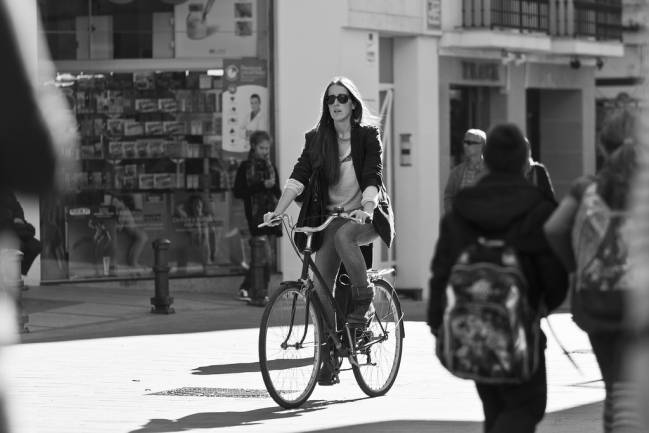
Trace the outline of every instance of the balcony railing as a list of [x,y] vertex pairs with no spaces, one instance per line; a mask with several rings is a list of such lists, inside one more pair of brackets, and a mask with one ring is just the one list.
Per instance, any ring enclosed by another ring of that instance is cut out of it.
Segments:
[[513,29],[523,32],[540,32],[555,36],[563,36],[581,38],[593,38],[599,40],[621,40],[622,34],[622,0],[463,0],[463,28]]
[[547,33],[548,29],[549,4],[549,0],[463,0],[463,27],[472,27],[503,28],[516,29],[520,31],[530,31]]
[[574,0],[574,21],[575,25],[574,32],[575,37],[585,37],[594,38],[598,40],[622,40],[622,7],[621,0]]

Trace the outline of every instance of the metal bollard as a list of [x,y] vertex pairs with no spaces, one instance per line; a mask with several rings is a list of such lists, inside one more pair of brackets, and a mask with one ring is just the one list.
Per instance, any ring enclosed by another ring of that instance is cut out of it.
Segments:
[[154,278],[155,296],[150,299],[152,304],[151,313],[160,314],[170,314],[175,312],[171,306],[174,298],[169,296],[169,279],[168,252],[171,241],[167,239],[156,239],[152,244],[154,251]]
[[17,312],[17,319],[18,329],[20,333],[25,333],[29,332],[27,324],[29,320],[29,316],[24,308],[23,301],[23,296],[24,284],[21,272],[21,266],[23,255],[21,251],[14,249],[3,249],[0,253],[0,260],[1,290],[5,290],[8,295],[15,301]]
[[251,248],[250,290],[251,304],[256,305],[264,305],[266,295],[267,297],[268,281],[268,267],[266,249],[267,238],[263,237],[259,237],[255,236],[250,240]]

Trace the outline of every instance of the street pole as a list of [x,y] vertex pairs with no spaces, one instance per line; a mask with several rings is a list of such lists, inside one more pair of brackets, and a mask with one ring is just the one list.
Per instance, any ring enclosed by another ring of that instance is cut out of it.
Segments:
[[173,298],[169,296],[169,277],[168,252],[171,242],[167,239],[156,239],[152,244],[154,251],[154,278],[155,296],[150,299],[152,304],[151,313],[158,314],[171,314],[175,312],[172,306]]

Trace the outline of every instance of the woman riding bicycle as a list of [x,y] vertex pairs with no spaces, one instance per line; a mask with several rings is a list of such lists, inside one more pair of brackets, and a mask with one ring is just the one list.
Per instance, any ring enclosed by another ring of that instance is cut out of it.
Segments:
[[[376,117],[367,109],[355,84],[347,77],[336,77],[327,85],[322,99],[321,116],[316,126],[305,135],[305,146],[285,186],[275,210],[264,215],[264,221],[269,222],[285,211],[291,203],[308,187],[314,170],[320,170],[320,176],[313,176],[320,184],[321,197],[327,210],[342,208],[357,220],[370,223],[359,223],[344,219],[339,219],[330,224],[323,233],[315,262],[326,284],[323,288],[316,278],[315,287],[317,293],[332,289],[341,261],[348,272],[352,291],[352,308],[346,320],[350,323],[364,323],[368,314],[374,294],[374,289],[367,279],[366,266],[360,247],[371,243],[379,237],[390,247],[394,234],[394,223],[389,199],[382,181],[382,146]],[[318,380],[321,385],[335,383],[334,371],[329,350],[325,350]],[[327,308],[326,313],[333,324],[334,312]]]

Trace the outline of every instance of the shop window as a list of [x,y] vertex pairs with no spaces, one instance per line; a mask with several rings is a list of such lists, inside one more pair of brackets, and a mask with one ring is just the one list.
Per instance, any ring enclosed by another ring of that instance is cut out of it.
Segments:
[[[251,118],[269,115],[266,76],[257,76],[258,82],[253,85],[247,77],[246,85],[224,85],[225,78],[217,71],[120,72],[59,74],[59,82],[79,123],[80,146],[74,150],[79,170],[67,172],[65,178],[65,193],[60,197],[46,197],[41,200],[41,214],[43,250],[41,263],[42,281],[117,278],[152,277],[153,256],[152,241],[159,238],[172,240],[169,255],[171,275],[217,275],[240,274],[249,261],[247,224],[241,200],[233,198],[232,189],[236,172],[241,161],[248,157],[247,128]],[[254,59],[246,59],[256,64],[250,70],[265,71],[264,62]],[[268,118],[257,119],[256,128],[268,128]],[[262,109],[251,114],[252,98]],[[232,68],[246,69],[236,63]]]
[[267,57],[268,23],[268,0],[173,1],[165,0],[37,0],[43,20],[42,28],[54,60],[180,58]]
[[[152,58],[156,38],[165,38],[159,34],[160,28],[155,27],[156,17],[161,14],[167,14],[167,20],[171,20],[174,10],[173,5],[159,0],[151,1],[133,1],[129,2],[106,0],[68,0],[64,2],[52,0],[40,0],[39,4],[43,20],[43,26],[52,56],[56,60],[127,58]],[[171,41],[173,31],[169,24],[167,40]]]

